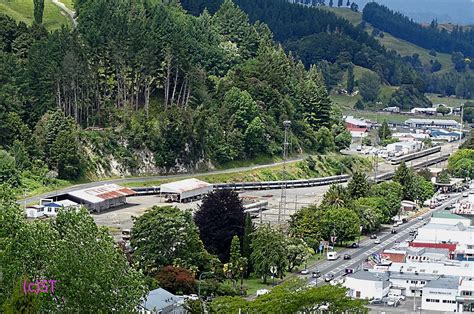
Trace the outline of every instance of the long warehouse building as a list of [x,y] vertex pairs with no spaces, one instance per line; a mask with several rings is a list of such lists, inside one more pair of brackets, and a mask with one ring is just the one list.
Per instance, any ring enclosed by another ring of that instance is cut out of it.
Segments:
[[135,193],[132,189],[113,184],[105,184],[105,185],[68,192],[66,197],[71,200],[86,207],[90,211],[100,212],[107,209],[125,204],[126,204],[126,198],[135,194]]

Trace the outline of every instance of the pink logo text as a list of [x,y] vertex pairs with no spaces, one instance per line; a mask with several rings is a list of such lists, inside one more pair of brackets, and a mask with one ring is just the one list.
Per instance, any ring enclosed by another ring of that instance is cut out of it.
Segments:
[[36,282],[31,282],[27,283],[27,280],[24,281],[23,286],[23,290],[25,294],[32,293],[34,293],[38,295],[40,293],[54,293],[57,280],[49,279],[51,280],[42,279],[44,280],[36,280]]

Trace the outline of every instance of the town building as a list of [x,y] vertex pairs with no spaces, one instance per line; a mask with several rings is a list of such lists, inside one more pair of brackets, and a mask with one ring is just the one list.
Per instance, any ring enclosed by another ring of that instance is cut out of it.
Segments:
[[423,310],[433,311],[454,312],[459,312],[459,303],[457,302],[458,290],[460,279],[459,277],[452,276],[446,277],[441,277],[435,280],[430,281],[423,287],[422,292],[422,304],[421,306]]
[[470,277],[468,278],[462,278],[459,286],[458,291],[457,301],[460,306],[459,307],[460,311],[462,308],[463,312],[474,312],[474,277]]
[[345,118],[346,128],[351,134],[352,138],[357,138],[366,137],[368,133],[369,128],[369,124],[366,121],[352,117],[353,116],[348,116]]
[[398,113],[400,112],[400,108],[396,106],[390,106],[392,107],[387,107],[382,109],[382,111],[394,113]]
[[425,285],[431,281],[436,280],[441,276],[438,275],[414,273],[396,273],[390,272],[389,276],[392,287],[391,289],[398,289],[401,291],[401,295],[410,296],[420,296],[420,291]]
[[433,130],[429,133],[434,141],[446,142],[450,142],[455,141],[460,139],[460,137],[464,137],[462,133],[461,132],[444,130]]
[[382,298],[388,294],[391,285],[388,279],[388,275],[384,273],[380,273],[364,271],[357,271],[347,276],[343,284],[343,286],[349,289],[348,296],[359,299],[365,299]]
[[413,153],[418,151],[423,147],[422,142],[418,141],[410,141],[408,142],[398,142],[389,144],[386,146],[386,150],[390,153],[397,153],[399,152],[404,154],[408,154]]
[[213,185],[203,181],[194,178],[178,181],[160,185],[160,194],[168,197],[173,200],[180,202],[185,202],[199,199],[213,190]]
[[439,262],[428,262],[424,263],[407,261],[406,263],[392,263],[388,269],[391,274],[394,273],[419,274],[442,275],[446,275],[462,277],[473,277],[474,271],[474,263],[470,262],[462,261],[457,261],[449,260],[451,261]]
[[115,207],[126,204],[126,198],[135,194],[135,193],[132,189],[123,187],[115,184],[106,184],[104,185],[78,190],[67,193],[66,197],[82,205],[91,211],[100,212]]
[[417,236],[414,242],[441,243],[451,243],[465,245],[474,243],[474,227],[469,226],[465,226],[462,222],[458,222],[458,223],[454,225],[450,224],[438,224],[430,223],[424,226],[419,228]]
[[187,312],[184,307],[184,301],[183,297],[177,296],[162,288],[158,288],[149,292],[142,302],[139,307],[139,313],[144,314],[186,314]]
[[420,114],[433,115],[437,115],[437,108],[422,108],[416,107],[412,109],[409,111],[413,114]]
[[79,204],[70,200],[66,200],[54,201],[51,199],[41,199],[39,205],[34,205],[26,207],[25,212],[27,218],[53,217],[57,215],[60,209],[65,208],[77,208],[75,209],[81,208]]
[[392,138],[396,138],[401,142],[405,142],[422,141],[428,138],[430,138],[430,135],[425,133],[393,133],[392,136]]
[[405,125],[411,128],[418,129],[459,129],[460,125],[457,121],[453,120],[443,119],[422,119],[412,118],[405,121]]
[[430,224],[437,224],[452,225],[454,226],[460,223],[467,227],[471,225],[471,220],[462,216],[454,214],[448,211],[444,210],[445,211],[437,211],[433,213],[431,218],[430,220]]

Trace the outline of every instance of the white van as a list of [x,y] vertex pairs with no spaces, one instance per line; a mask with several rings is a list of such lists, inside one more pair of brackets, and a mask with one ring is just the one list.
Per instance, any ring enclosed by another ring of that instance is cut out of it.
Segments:
[[337,252],[328,252],[327,255],[327,259],[330,260],[337,260],[338,258],[339,257]]

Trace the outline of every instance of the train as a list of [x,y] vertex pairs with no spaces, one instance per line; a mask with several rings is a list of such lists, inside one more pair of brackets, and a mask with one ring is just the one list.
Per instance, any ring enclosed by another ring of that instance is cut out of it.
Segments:
[[441,146],[436,146],[431,148],[427,149],[414,153],[395,158],[391,160],[391,164],[394,165],[400,164],[403,160],[405,162],[433,154],[441,151]]

